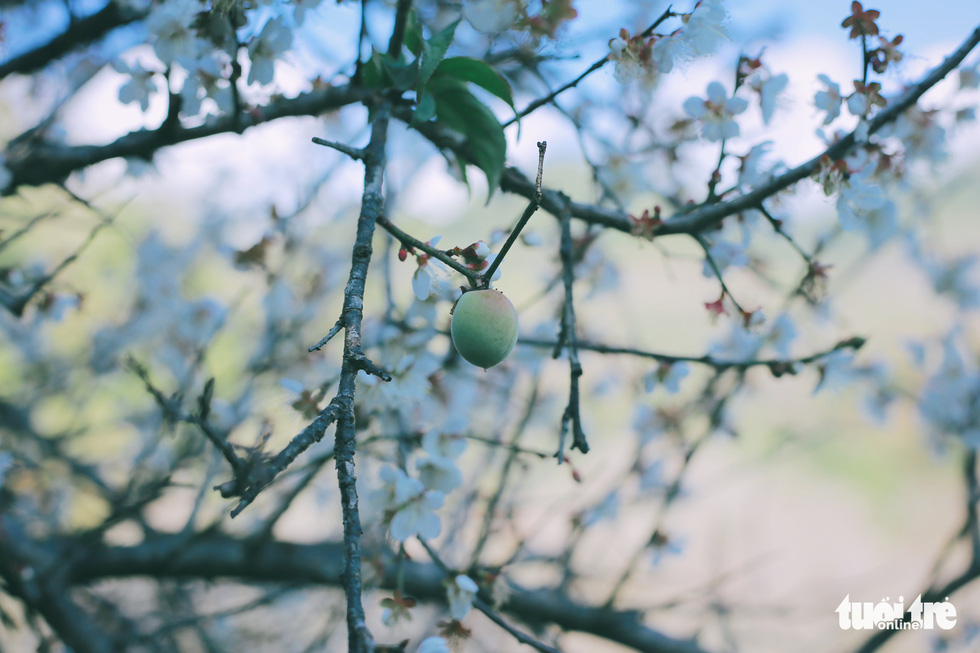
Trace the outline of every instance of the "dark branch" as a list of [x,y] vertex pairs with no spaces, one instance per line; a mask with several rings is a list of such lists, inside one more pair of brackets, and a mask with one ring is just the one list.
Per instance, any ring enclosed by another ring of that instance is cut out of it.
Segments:
[[5,192],[10,193],[19,185],[36,185],[63,180],[72,172],[116,157],[133,157],[149,160],[160,148],[224,133],[241,132],[250,127],[285,117],[318,115],[340,107],[365,100],[370,92],[348,85],[321,89],[301,94],[294,98],[276,100],[238,116],[226,115],[213,122],[190,128],[164,125],[156,129],[131,132],[108,144],[75,146],[46,142],[34,143],[30,147],[7,152],[8,159],[7,166],[12,175],[12,183]]
[[134,8],[130,3],[110,1],[103,9],[87,17],[71,21],[67,29],[42,46],[13,58],[0,65],[0,80],[13,73],[25,74],[35,72],[75,49],[95,41],[114,29],[145,17],[148,11]]
[[[206,579],[230,579],[289,584],[341,585],[344,566],[343,543],[295,544],[247,539],[214,533],[203,535],[189,542],[179,536],[151,535],[136,546],[110,547],[101,544],[81,549],[68,570],[71,583],[84,584],[103,579],[142,576],[157,578],[196,577]],[[554,624],[565,630],[589,633],[647,653],[703,653],[703,649],[693,640],[675,639],[645,626],[638,613],[600,608],[578,603],[563,592],[545,589],[529,591],[515,585],[502,610],[528,624]],[[445,573],[436,564],[425,564],[406,560],[401,564],[405,591],[420,600],[445,602]],[[389,559],[381,579],[382,588],[393,590],[398,586],[396,563]]]
[[564,287],[564,297],[560,332],[553,356],[557,358],[563,348],[567,350],[570,368],[570,380],[569,401],[562,417],[560,442],[556,456],[560,464],[564,458],[564,443],[567,430],[570,426],[573,438],[571,448],[580,450],[584,455],[590,449],[581,423],[580,404],[580,378],[583,373],[578,356],[578,345],[573,297],[574,273],[573,241],[571,234],[571,217],[566,214],[561,219],[560,257],[562,265],[562,276]]

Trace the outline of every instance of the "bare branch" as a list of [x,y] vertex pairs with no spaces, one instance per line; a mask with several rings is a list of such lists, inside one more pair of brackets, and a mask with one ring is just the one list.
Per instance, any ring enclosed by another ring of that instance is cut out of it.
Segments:
[[[207,579],[239,579],[259,582],[339,585],[343,584],[344,546],[341,542],[324,542],[317,544],[296,544],[238,537],[217,533],[206,533],[188,542],[175,535],[148,534],[142,543],[134,546],[107,546],[101,543],[81,548],[67,571],[72,584],[83,584],[106,578],[145,576],[160,579],[192,576]],[[575,601],[565,593],[551,589],[529,590],[512,585],[512,592],[500,609],[528,624],[554,624],[566,630],[589,633],[647,653],[705,653],[694,640],[670,637],[643,624],[639,613],[590,606]],[[426,601],[445,602],[444,571],[436,565],[405,560],[402,569],[405,590],[413,596]],[[381,587],[391,590],[398,586],[397,567],[390,554],[378,560],[384,562]]]
[[10,194],[20,185],[36,185],[63,180],[72,172],[116,157],[132,157],[149,160],[161,148],[224,133],[240,133],[253,126],[291,116],[319,115],[343,106],[363,101],[369,97],[370,91],[348,85],[313,90],[289,99],[277,99],[238,116],[225,115],[212,122],[189,128],[165,124],[156,129],[133,131],[105,145],[80,145],[74,146],[48,142],[32,143],[30,148],[21,148],[7,152],[7,166],[12,174],[12,183],[4,192]]
[[547,149],[547,141],[539,141],[537,145],[539,153],[535,190],[530,203],[522,215],[514,229],[512,230],[500,251],[491,264],[483,274],[481,282],[484,287],[488,287],[500,265],[531,217],[539,207],[541,200],[544,157]]
[[555,455],[560,465],[563,461],[565,435],[570,425],[573,437],[571,448],[580,450],[584,454],[589,452],[589,446],[581,422],[579,380],[583,373],[578,356],[578,345],[573,297],[574,273],[573,243],[571,235],[571,218],[567,213],[561,220],[560,256],[563,270],[564,298],[560,332],[553,356],[557,358],[564,347],[568,352],[570,371],[570,379],[569,402],[562,417],[560,444]]
[[361,160],[364,156],[364,150],[352,147],[343,143],[332,141],[318,137],[313,137],[312,142],[316,144],[325,146],[331,148],[344,154],[355,160]]

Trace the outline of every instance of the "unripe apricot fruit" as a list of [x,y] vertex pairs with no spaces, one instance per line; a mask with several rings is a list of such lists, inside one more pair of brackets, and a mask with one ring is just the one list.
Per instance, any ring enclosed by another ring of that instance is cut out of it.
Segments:
[[495,366],[506,358],[516,344],[518,333],[518,316],[513,304],[499,291],[488,289],[467,291],[459,298],[452,312],[451,333],[453,342],[460,355],[467,361],[474,365],[485,369]]

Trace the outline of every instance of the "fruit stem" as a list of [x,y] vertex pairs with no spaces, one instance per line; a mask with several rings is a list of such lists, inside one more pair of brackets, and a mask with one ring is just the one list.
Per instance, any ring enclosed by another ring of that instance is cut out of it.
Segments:
[[538,169],[535,184],[535,191],[534,196],[515,227],[509,235],[500,252],[482,276],[480,285],[485,288],[489,288],[493,277],[506,255],[531,217],[540,205],[542,194],[542,182],[544,158],[547,146],[547,141],[539,141],[537,145],[539,152]]

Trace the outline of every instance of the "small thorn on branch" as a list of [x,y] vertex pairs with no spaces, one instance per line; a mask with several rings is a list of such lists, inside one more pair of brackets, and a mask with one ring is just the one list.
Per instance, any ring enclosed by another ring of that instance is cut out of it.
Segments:
[[339,317],[335,324],[325,336],[313,346],[308,349],[308,352],[318,351],[330,341],[343,327],[342,321]]
[[364,371],[367,373],[377,377],[386,382],[390,382],[392,379],[391,375],[381,368],[373,363],[358,347],[351,354],[351,361],[356,368]]
[[328,140],[317,137],[313,137],[312,142],[316,144],[325,146],[345,154],[355,160],[362,160],[365,156],[365,150],[358,148],[354,148],[343,143]]

